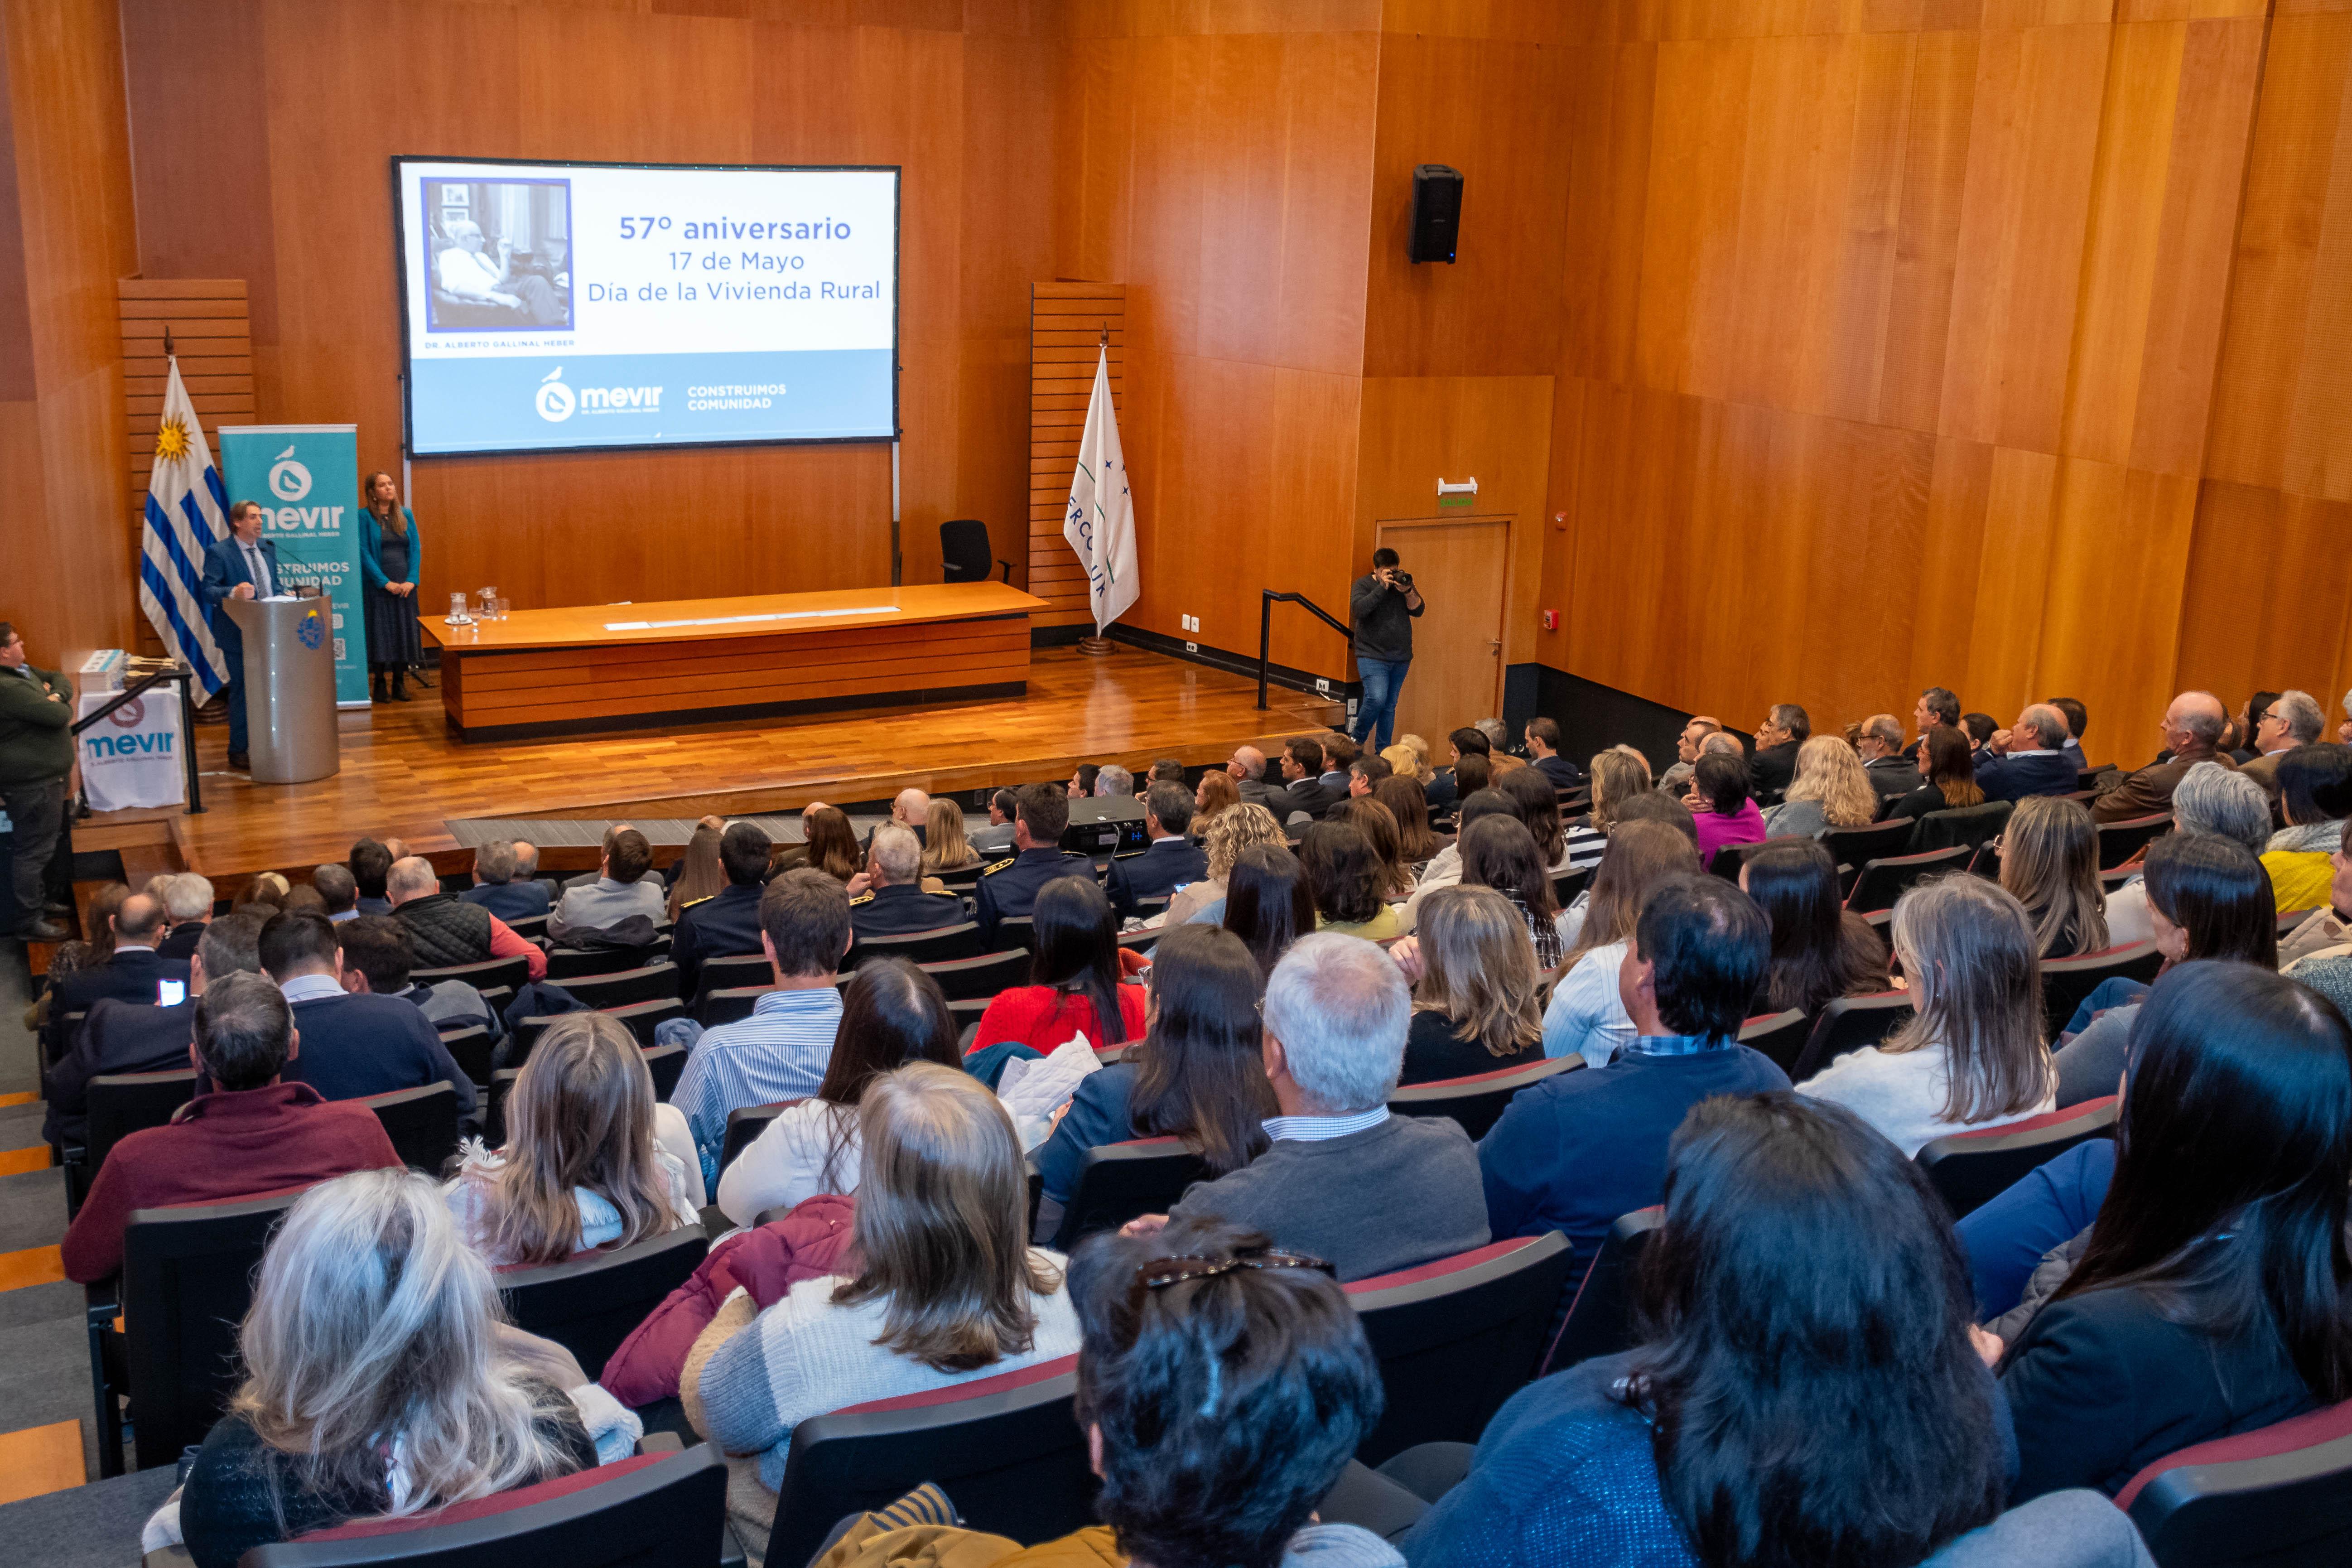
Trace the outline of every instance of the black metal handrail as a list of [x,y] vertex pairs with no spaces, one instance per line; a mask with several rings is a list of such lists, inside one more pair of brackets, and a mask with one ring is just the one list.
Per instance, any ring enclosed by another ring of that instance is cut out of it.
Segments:
[[206,808],[202,805],[194,742],[195,705],[192,692],[193,670],[184,663],[175,663],[172,668],[157,670],[131,684],[97,710],[70,723],[69,733],[78,739],[83,731],[162,683],[178,683],[183,729],[181,745],[187,799],[184,815],[203,814]]
[[1260,643],[1258,658],[1256,707],[1261,710],[1268,710],[1268,683],[1271,608],[1276,601],[1298,604],[1344,637],[1353,637],[1350,627],[1302,595],[1295,592],[1281,592],[1270,590],[1262,590]]

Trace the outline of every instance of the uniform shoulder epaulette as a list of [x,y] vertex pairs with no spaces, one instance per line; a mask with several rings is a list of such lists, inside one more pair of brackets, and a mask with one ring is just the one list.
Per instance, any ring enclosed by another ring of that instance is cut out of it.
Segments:
[[717,895],[706,895],[702,897],[687,900],[680,905],[681,910],[692,908],[703,902],[709,901]]
[[996,861],[985,867],[982,872],[982,876],[992,875],[1015,863],[1017,857],[1013,857]]
[[865,904],[873,901],[875,895],[871,892],[857,895],[850,899],[850,902],[853,907]]

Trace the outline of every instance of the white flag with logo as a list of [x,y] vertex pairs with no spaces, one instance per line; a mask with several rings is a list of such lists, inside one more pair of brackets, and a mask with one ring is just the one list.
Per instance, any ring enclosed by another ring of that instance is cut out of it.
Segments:
[[227,534],[226,491],[210,455],[204,431],[173,356],[168,362],[168,377],[145,505],[140,578],[140,602],[169,656],[185,660],[194,671],[200,701],[220,689],[230,678],[226,660],[211,637],[201,585],[206,546]]
[[1097,635],[1135,602],[1139,591],[1132,503],[1111,395],[1106,347],[1100,352],[1084,434],[1070,491],[1064,536],[1087,573],[1090,602]]

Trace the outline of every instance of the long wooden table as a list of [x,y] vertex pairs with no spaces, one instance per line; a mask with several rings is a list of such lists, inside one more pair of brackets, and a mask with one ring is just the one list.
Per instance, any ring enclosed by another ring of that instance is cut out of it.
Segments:
[[997,581],[520,611],[497,621],[452,627],[440,616],[423,616],[423,631],[441,647],[440,689],[449,726],[464,741],[512,740],[862,707],[1024,695],[1028,679],[1031,614],[1049,608],[1045,601]]

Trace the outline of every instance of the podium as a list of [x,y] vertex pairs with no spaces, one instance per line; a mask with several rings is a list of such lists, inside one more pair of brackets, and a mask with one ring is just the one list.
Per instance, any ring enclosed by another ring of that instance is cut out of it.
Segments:
[[296,784],[328,777],[340,771],[336,705],[336,675],[331,599],[324,595],[280,600],[226,599],[222,604],[242,637],[244,686],[252,778],[258,783]]

